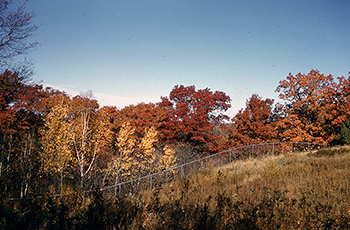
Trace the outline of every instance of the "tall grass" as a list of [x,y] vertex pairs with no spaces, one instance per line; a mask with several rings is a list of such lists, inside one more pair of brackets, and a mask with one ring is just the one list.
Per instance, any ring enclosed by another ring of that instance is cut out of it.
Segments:
[[193,175],[184,177],[151,190],[144,191],[138,196],[126,196],[122,198],[107,197],[98,192],[86,197],[76,196],[63,198],[34,200],[23,201],[15,207],[8,201],[1,202],[0,217],[0,229],[16,229],[20,227],[36,229],[174,229],[346,229],[350,228],[350,148],[344,147],[307,152],[293,153],[277,156],[268,156],[240,161],[218,168],[209,169]]

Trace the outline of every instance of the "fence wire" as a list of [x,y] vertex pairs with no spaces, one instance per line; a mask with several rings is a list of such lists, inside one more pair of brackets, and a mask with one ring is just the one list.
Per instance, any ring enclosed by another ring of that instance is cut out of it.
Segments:
[[308,151],[321,148],[325,148],[326,144],[303,142],[285,142],[281,143],[267,143],[255,144],[247,146],[239,147],[227,150],[208,156],[159,172],[148,175],[102,188],[104,195],[112,196],[136,195],[141,191],[154,188],[183,176],[187,176],[209,168],[207,167],[214,168],[240,160],[245,160],[252,157],[258,157],[270,155],[277,155],[285,153],[297,151],[297,152],[304,151]]

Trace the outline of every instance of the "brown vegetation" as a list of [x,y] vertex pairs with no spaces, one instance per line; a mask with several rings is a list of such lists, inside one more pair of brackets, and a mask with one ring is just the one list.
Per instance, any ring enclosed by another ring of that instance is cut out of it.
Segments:
[[84,198],[77,196],[69,196],[53,199],[22,200],[15,210],[9,208],[13,201],[2,202],[0,211],[3,217],[0,221],[0,229],[14,229],[21,226],[29,226],[34,229],[50,229],[54,226],[61,229],[76,229],[97,227],[101,229],[346,229],[350,224],[350,183],[348,179],[350,175],[350,147],[323,149],[310,152],[302,152],[276,156],[268,156],[260,158],[252,158],[245,161],[238,161],[229,165],[182,178],[152,190],[145,191],[137,197],[132,196],[118,197],[104,197],[98,191]]

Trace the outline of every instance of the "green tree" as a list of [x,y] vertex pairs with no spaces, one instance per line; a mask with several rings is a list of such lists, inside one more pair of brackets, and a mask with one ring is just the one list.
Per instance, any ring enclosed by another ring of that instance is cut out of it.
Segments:
[[345,145],[349,145],[350,143],[350,120],[348,119],[346,119],[343,123],[341,127],[341,129],[340,133],[339,138],[341,142],[341,144]]

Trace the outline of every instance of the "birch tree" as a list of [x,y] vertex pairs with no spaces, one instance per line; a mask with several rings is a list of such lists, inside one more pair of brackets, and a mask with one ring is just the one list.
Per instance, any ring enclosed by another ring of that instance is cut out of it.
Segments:
[[62,188],[64,175],[67,174],[67,168],[72,172],[76,171],[79,178],[80,189],[84,189],[88,178],[91,178],[92,172],[95,168],[95,173],[99,170],[96,165],[97,158],[102,154],[104,148],[110,144],[112,135],[110,130],[106,112],[102,109],[98,110],[99,106],[96,100],[92,99],[92,94],[82,94],[66,101],[61,101],[58,105],[53,107],[51,111],[47,116],[45,120],[45,129],[43,137],[44,141],[43,170],[48,172],[60,174],[60,187]]
[[80,184],[81,188],[84,188],[85,179],[91,171],[98,156],[101,152],[103,147],[110,141],[111,135],[107,121],[100,116],[104,114],[99,114],[97,110],[99,106],[96,100],[92,99],[92,93],[78,95],[72,99],[70,107],[71,113],[72,151],[79,170]]

